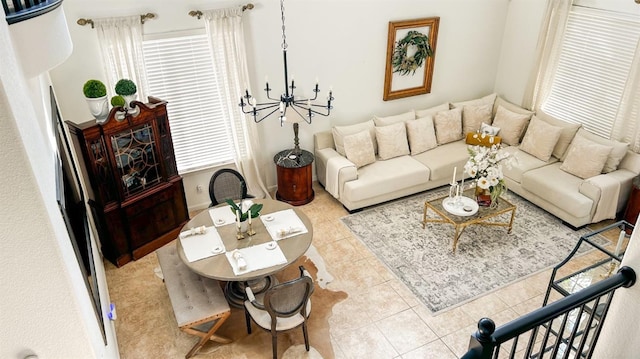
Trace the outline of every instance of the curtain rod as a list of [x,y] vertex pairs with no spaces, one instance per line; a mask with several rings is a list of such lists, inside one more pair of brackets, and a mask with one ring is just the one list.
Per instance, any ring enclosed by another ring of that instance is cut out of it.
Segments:
[[[90,24],[92,29],[94,28],[94,20],[90,19],[81,18],[77,20],[77,24],[83,26],[89,24]],[[140,15],[140,20],[143,25],[147,19],[153,19],[157,16],[156,15],[152,13],[146,13],[148,14],[144,14]]]
[[[193,17],[198,17],[196,18],[201,19],[202,15],[203,15],[202,11],[198,10],[193,10],[188,13],[188,14]],[[246,10],[250,10],[254,8],[254,4],[250,3],[247,4],[242,6],[242,10],[243,12]]]

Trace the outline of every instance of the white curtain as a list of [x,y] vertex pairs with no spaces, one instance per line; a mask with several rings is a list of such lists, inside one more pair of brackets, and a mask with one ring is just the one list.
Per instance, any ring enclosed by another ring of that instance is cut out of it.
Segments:
[[630,144],[630,149],[635,152],[640,153],[640,41],[639,39],[635,52],[634,57],[623,95],[621,101],[616,117],[613,130],[612,137],[617,140],[627,140]]
[[241,95],[249,86],[249,79],[244,38],[242,18],[243,11],[240,7],[224,9],[203,11],[206,29],[213,51],[215,71],[220,75],[220,79],[224,81],[224,95],[226,99],[228,112],[233,122],[232,130],[235,144],[236,164],[239,171],[246,179],[249,191],[253,195],[259,198],[270,197],[268,191],[264,185],[265,181],[258,166],[258,151],[261,147],[257,127],[253,121],[247,120],[238,105]]
[[558,59],[561,45],[570,9],[573,4],[573,0],[549,0],[547,6],[544,19],[538,39],[535,63],[526,89],[524,94],[523,103],[523,107],[533,110],[538,110],[548,95],[550,90],[553,76]]
[[109,92],[110,96],[115,95],[114,88],[118,80],[123,79],[131,79],[137,86],[138,101],[147,102],[147,88],[148,88],[142,48],[143,34],[142,25],[140,16],[130,16],[125,17],[95,19],[94,24],[96,28],[105,71],[107,78],[105,83]]

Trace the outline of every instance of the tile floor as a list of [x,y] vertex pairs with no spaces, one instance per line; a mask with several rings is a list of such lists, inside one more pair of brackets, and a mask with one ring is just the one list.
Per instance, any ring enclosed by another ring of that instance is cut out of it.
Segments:
[[[329,342],[335,358],[425,358],[456,359],[466,352],[470,336],[477,329],[476,324],[481,317],[491,317],[499,326],[540,306],[549,280],[550,270],[538,274],[508,286],[438,315],[434,315],[356,238],[338,220],[348,214],[341,204],[315,183],[316,198],[310,203],[300,207],[314,223],[314,244],[334,279],[328,286],[330,290],[347,292],[348,297],[334,305],[328,317]],[[156,322],[150,318],[151,313],[169,305],[162,285],[152,273],[157,264],[156,255],[152,254],[142,259],[117,268],[105,261],[111,300],[118,305],[119,320],[115,324],[121,358],[181,358],[194,343],[194,337],[181,333],[171,321],[172,317]],[[215,343],[206,344],[196,358],[271,358],[270,337],[265,331],[260,340],[238,340],[224,348]],[[291,335],[294,346],[284,353],[285,358],[321,357],[319,353],[309,355],[299,348],[302,341],[301,331],[294,331]],[[224,326],[237,326],[240,333],[245,329],[242,314],[236,314]],[[289,344],[280,342],[282,354]]]

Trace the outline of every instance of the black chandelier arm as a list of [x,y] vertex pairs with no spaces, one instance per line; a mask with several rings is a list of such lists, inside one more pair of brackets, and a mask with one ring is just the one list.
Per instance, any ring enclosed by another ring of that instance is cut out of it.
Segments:
[[[293,104],[292,108],[299,114],[301,113],[295,108],[299,108],[305,111],[307,114],[300,116],[307,118],[309,117],[308,112],[326,117],[330,115],[330,111],[333,107],[332,106],[328,107],[323,105],[318,105],[314,104],[308,105],[306,102],[302,103],[298,103],[298,101],[297,101]],[[321,108],[326,110],[326,113],[321,112],[314,109],[312,108],[315,107]],[[308,123],[312,123],[309,119]]]
[[[308,123],[309,124],[311,124],[311,118],[308,113],[308,109],[307,108],[294,103],[291,107],[300,117],[304,119],[304,121]],[[297,109],[301,109],[305,111],[305,114],[303,114]]]

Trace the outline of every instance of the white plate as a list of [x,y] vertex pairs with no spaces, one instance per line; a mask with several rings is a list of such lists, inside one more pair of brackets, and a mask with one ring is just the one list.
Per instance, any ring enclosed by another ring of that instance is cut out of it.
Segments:
[[271,250],[276,248],[277,244],[276,242],[269,242],[266,246],[267,249]]
[[454,199],[446,198],[443,201],[443,208],[448,212],[455,215],[460,216],[470,216],[475,214],[478,212],[479,206],[475,200],[467,197],[460,196],[462,206],[455,206]]
[[223,248],[221,247],[216,247],[212,248],[212,253],[216,253],[215,254],[223,252]]
[[265,221],[271,221],[275,218],[274,217],[270,215],[267,215],[263,217]]

